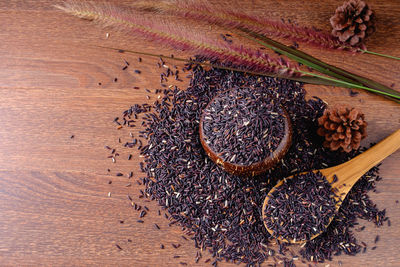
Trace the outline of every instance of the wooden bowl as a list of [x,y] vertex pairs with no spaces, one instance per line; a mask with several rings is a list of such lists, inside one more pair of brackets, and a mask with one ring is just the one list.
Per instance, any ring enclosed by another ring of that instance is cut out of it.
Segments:
[[[216,164],[220,166],[226,171],[232,174],[236,175],[251,176],[255,176],[261,174],[265,172],[269,169],[273,167],[282,159],[289,149],[292,139],[292,125],[288,114],[285,109],[281,107],[283,112],[285,125],[284,130],[284,135],[280,143],[273,153],[265,158],[264,160],[254,163],[250,165],[243,165],[226,162],[215,153],[208,145],[204,137],[203,129],[203,125],[205,113],[203,112],[200,119],[199,131],[201,143],[204,149],[207,154]],[[216,95],[210,102],[204,110],[206,110],[210,104],[215,100],[213,99],[219,95]]]

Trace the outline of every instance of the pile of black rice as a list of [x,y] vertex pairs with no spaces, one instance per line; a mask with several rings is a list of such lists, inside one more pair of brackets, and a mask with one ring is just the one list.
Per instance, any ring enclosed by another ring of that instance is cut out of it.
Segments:
[[[141,167],[146,176],[139,179],[144,186],[143,196],[158,201],[159,205],[167,210],[171,219],[182,227],[185,233],[193,239],[196,248],[209,249],[215,259],[211,263],[216,266],[222,260],[238,263],[242,262],[250,266],[257,265],[272,257],[275,262],[283,263],[287,266],[294,266],[294,260],[322,262],[342,253],[353,255],[366,250],[366,244],[355,239],[352,230],[360,230],[356,219],[360,218],[371,221],[379,227],[386,219],[385,210],[379,210],[368,197],[367,192],[375,188],[375,182],[381,179],[378,175],[378,167],[374,167],[359,180],[344,202],[340,211],[325,233],[300,248],[301,258],[287,246],[272,239],[264,227],[261,216],[263,200],[270,189],[278,180],[301,171],[324,168],[342,163],[360,153],[360,151],[350,153],[332,152],[322,147],[322,139],[316,135],[317,119],[322,115],[326,105],[320,98],[305,99],[305,92],[301,83],[289,80],[258,76],[218,69],[205,70],[200,65],[186,65],[185,71],[191,71],[190,86],[184,90],[174,87],[155,90],[162,96],[151,106],[136,104],[123,113],[124,124],[138,118],[146,128],[140,135],[148,142],[138,147],[145,159]],[[203,109],[218,92],[239,87],[255,88],[267,92],[286,108],[293,125],[293,143],[287,154],[274,169],[261,176],[245,178],[232,175],[225,172],[206,156],[199,139],[199,120]],[[169,69],[160,76],[165,77],[174,72]],[[140,142],[135,139],[126,146],[131,147]],[[198,252],[196,262],[201,259]]]

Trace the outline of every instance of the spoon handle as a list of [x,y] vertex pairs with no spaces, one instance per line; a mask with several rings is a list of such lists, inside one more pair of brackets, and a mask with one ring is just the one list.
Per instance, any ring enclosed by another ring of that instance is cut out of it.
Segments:
[[343,164],[339,168],[335,170],[335,174],[338,176],[341,183],[345,182],[348,186],[352,187],[355,182],[364,174],[374,166],[393,153],[400,148],[400,129],[399,129],[383,140],[366,151],[349,161]]

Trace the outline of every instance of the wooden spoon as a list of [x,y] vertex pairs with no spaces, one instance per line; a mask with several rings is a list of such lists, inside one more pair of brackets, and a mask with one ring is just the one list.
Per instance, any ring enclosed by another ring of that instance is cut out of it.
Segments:
[[[400,148],[400,129],[399,129],[385,139],[363,153],[352,159],[342,164],[329,168],[318,170],[326,177],[327,181],[331,183],[332,187],[336,194],[335,201],[336,199],[336,211],[338,211],[344,199],[353,186],[366,172]],[[284,183],[285,180],[293,178],[293,176],[290,176],[277,183],[269,192],[264,201],[262,209],[262,216],[264,223],[264,225],[272,237],[274,235],[272,230],[268,228],[265,222],[265,210],[268,204],[268,200],[272,196],[271,193]],[[294,243],[301,244],[310,240],[289,240],[280,236],[275,236],[278,240],[290,243]],[[330,219],[328,224],[324,227],[327,228],[335,216],[333,215]],[[309,239],[311,240],[315,238],[323,232],[314,235]],[[334,181],[335,174],[337,178],[335,182]],[[317,173],[317,170],[312,171]]]

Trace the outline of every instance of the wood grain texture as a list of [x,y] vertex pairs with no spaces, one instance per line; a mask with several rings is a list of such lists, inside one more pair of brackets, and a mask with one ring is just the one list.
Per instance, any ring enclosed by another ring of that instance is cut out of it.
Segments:
[[[132,187],[126,187],[128,177],[115,177],[116,172],[134,172],[134,178],[140,177],[139,166],[140,158],[136,152],[131,162],[125,159],[130,152],[118,143],[118,137],[129,138],[129,129],[117,130],[112,120],[132,104],[152,101],[146,99],[144,88],[159,88],[159,73],[155,59],[146,58],[139,64],[136,57],[100,49],[93,46],[100,45],[168,54],[174,52],[114,31],[107,40],[106,31],[84,21],[59,12],[52,6],[57,2],[48,0],[12,0],[0,2],[0,216],[0,266],[68,265],[73,266],[93,265],[146,266],[178,266],[180,262],[186,262],[191,266],[196,266],[193,259],[196,253],[192,242],[183,240],[178,226],[168,227],[168,221],[158,214],[158,204],[137,199],[139,187],[132,178]],[[330,266],[337,266],[337,260],[342,261],[344,266],[399,266],[397,245],[400,241],[400,205],[394,201],[400,199],[400,151],[383,161],[381,174],[384,179],[378,183],[378,192],[370,195],[379,207],[386,207],[393,226],[377,228],[370,223],[360,221],[368,227],[357,235],[371,245],[378,232],[381,238],[376,250],[354,257],[344,256],[336,257]],[[316,95],[332,105],[349,104],[362,110],[366,115],[369,135],[364,144],[379,141],[400,127],[400,106],[380,97],[360,91],[358,96],[350,98],[348,89],[306,85],[309,96]],[[232,5],[276,18],[285,17],[304,25],[313,25],[329,30],[328,18],[342,1],[299,1],[261,1],[247,0],[228,2]],[[352,56],[342,52],[328,52],[303,46],[302,49],[328,62],[376,80],[400,90],[400,62],[367,55]],[[378,31],[367,44],[371,51],[400,55],[400,6],[397,0],[371,1],[370,4],[376,12],[378,19]],[[138,203],[151,209],[143,224],[137,223],[138,213],[133,210],[127,198],[128,193]],[[110,153],[104,149],[104,145],[116,146],[121,156],[114,165],[106,156]],[[132,64],[127,71],[122,71],[125,58]],[[114,1],[119,4],[130,5],[131,1]],[[136,67],[143,72],[139,75],[132,72]],[[178,249],[172,248],[171,243],[183,245]],[[179,85],[183,88],[188,84],[186,80]],[[162,231],[156,229],[152,223],[157,223]],[[204,265],[205,256],[198,266]],[[159,249],[162,242],[166,249]],[[211,33],[218,31],[213,27]],[[137,128],[132,132],[137,135]]]

